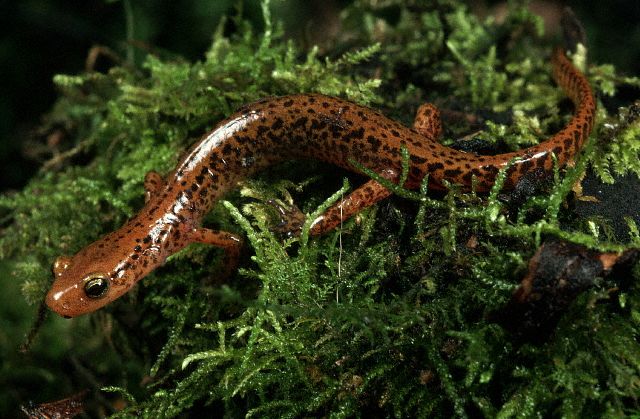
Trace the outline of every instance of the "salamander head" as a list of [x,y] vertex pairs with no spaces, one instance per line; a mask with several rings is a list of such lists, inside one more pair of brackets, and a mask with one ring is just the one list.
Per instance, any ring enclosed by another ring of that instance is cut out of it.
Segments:
[[53,265],[54,282],[46,297],[46,303],[50,309],[64,317],[69,318],[94,311],[123,295],[140,279],[149,271],[135,270],[131,263],[129,252],[125,252],[120,248],[113,247],[105,251],[106,244],[102,239],[86,247],[72,257],[66,256],[58,257]]

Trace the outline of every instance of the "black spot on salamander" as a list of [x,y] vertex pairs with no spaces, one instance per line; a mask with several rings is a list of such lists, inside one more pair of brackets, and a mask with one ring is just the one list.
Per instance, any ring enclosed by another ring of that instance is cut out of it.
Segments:
[[104,243],[99,243],[98,246],[98,248],[104,248]]
[[332,125],[330,129],[332,136],[334,139],[338,139],[342,138],[342,127],[341,127],[337,125]]
[[553,148],[553,152],[558,158],[563,150],[563,148],[561,146],[557,146]]
[[546,153],[536,159],[536,167],[544,167],[544,166],[546,162],[549,157],[549,153]]
[[375,137],[370,135],[370,136],[367,137],[367,141],[371,146],[371,151],[375,153],[377,152],[382,142]]
[[530,160],[526,160],[519,162],[519,166],[518,164],[519,170],[523,173],[528,172],[534,165],[534,163],[529,159]]
[[472,182],[472,178],[473,174],[471,171],[467,171],[462,177],[462,181],[463,180],[465,184],[471,184]]
[[282,128],[284,124],[283,119],[279,118],[277,118],[271,126],[271,129],[276,130]]
[[283,106],[286,107],[291,107],[293,105],[294,101],[290,99],[291,100],[288,100],[284,102],[283,101]]
[[279,142],[280,138],[279,136],[275,135],[273,131],[269,131],[267,134],[267,138],[273,143],[276,144]]
[[583,137],[587,137],[590,129],[590,125],[586,124],[583,124],[582,127],[582,135]]
[[257,129],[257,135],[260,136],[265,135],[263,134],[267,132],[271,129],[268,126],[264,125],[259,125]]
[[578,141],[580,138],[580,132],[576,130],[572,131],[572,132],[574,140],[574,142]]
[[308,121],[308,118],[306,117],[301,117],[297,119],[296,120],[292,125],[293,128],[301,128],[305,127]]
[[[246,135],[234,135],[233,137],[238,143],[239,144],[243,144],[251,141],[252,139],[252,138]],[[204,171],[204,168],[203,169]]]
[[444,171],[444,175],[447,177],[451,177],[454,178],[460,175],[463,172],[459,169],[449,169]]
[[151,242],[151,236],[147,235],[142,241],[143,243],[147,244]]
[[411,162],[415,163],[416,164],[422,164],[426,162],[426,159],[419,157],[420,156],[411,155],[410,158]]
[[203,175],[199,175],[197,176],[196,177],[196,182],[201,185],[204,181],[204,177]]
[[140,245],[136,245],[133,250],[136,252],[140,252],[142,251],[142,247]]
[[354,139],[362,139],[364,136],[364,128],[360,127],[362,128],[355,129],[341,136],[342,141],[347,142],[349,142]]
[[330,104],[327,102],[323,102],[322,105],[323,109],[324,107],[325,109],[330,107]]
[[140,257],[139,256],[138,254],[134,254],[130,257],[134,260],[136,260]]
[[223,148],[222,151],[224,155],[228,155],[232,153],[233,148],[231,144],[227,143]]
[[492,175],[496,175],[499,171],[499,168],[493,165],[489,165],[491,166],[485,166],[484,169],[486,172]]
[[187,182],[183,180],[182,182],[181,180],[181,185],[184,186],[186,186]]

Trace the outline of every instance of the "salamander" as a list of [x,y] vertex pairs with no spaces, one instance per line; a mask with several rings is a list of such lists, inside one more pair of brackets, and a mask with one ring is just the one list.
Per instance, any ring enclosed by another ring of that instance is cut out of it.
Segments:
[[[142,209],[119,229],[88,245],[72,257],[60,256],[53,264],[54,282],[46,297],[46,303],[55,312],[67,318],[94,311],[124,294],[170,255],[197,241],[222,248],[230,259],[238,255],[242,239],[235,234],[201,227],[200,221],[216,202],[239,181],[268,166],[288,159],[315,159],[356,172],[360,171],[354,162],[395,183],[399,182],[403,158],[403,147],[409,152],[409,167],[405,187],[416,189],[427,174],[430,189],[444,189],[446,182],[459,185],[464,190],[489,191],[502,167],[508,167],[504,187],[512,189],[522,176],[534,170],[551,171],[554,165],[553,153],[559,165],[563,165],[577,153],[592,130],[596,105],[589,83],[583,74],[573,66],[562,50],[556,49],[552,55],[553,77],[574,104],[574,114],[566,126],[545,141],[520,151],[490,156],[482,156],[446,147],[438,142],[441,127],[438,108],[430,104],[421,105],[412,128],[404,126],[375,110],[338,98],[315,94],[301,94],[265,99],[246,106],[219,123],[196,143],[165,179],[155,172],[147,173],[144,183],[146,202]],[[390,192],[372,178],[313,221],[310,234],[320,235],[336,227],[340,221],[389,196]]]

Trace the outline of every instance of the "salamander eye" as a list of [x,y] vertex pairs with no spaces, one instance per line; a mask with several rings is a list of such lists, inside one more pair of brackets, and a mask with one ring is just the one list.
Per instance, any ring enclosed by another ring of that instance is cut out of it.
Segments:
[[90,298],[97,299],[105,296],[109,288],[109,281],[107,277],[102,274],[96,273],[88,276],[85,280],[84,290],[86,295]]

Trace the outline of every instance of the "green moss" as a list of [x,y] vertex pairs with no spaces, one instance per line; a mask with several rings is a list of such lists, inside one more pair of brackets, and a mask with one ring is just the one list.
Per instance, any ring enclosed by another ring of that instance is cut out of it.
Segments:
[[[219,250],[194,245],[173,257],[126,297],[94,315],[96,335],[105,336],[104,352],[126,357],[131,366],[110,359],[94,358],[84,366],[97,374],[111,367],[121,369],[126,379],[110,377],[104,390],[128,403],[115,417],[174,417],[191,412],[223,412],[226,417],[377,416],[612,416],[639,413],[640,349],[638,342],[640,295],[634,284],[615,296],[603,288],[584,293],[567,311],[552,336],[538,345],[520,340],[488,317],[506,305],[526,270],[527,261],[545,237],[556,237],[603,250],[622,250],[640,243],[637,225],[629,220],[630,242],[611,242],[593,222],[574,222],[564,203],[590,163],[604,179],[630,171],[638,174],[638,122],[627,109],[612,117],[600,106],[594,138],[610,137],[605,143],[591,140],[573,168],[556,172],[549,190],[512,209],[502,198],[503,172],[488,197],[452,189],[439,199],[427,193],[426,180],[417,192],[381,180],[397,197],[368,210],[321,238],[308,239],[308,222],[300,238],[284,240],[272,232],[271,208],[257,200],[276,199],[316,215],[349,191],[351,184],[322,167],[291,164],[244,183],[241,194],[231,194],[207,216],[206,224],[243,233],[249,242],[238,275],[224,284],[216,283]],[[557,110],[562,94],[551,84],[540,20],[515,3],[504,23],[481,21],[453,1],[405,7],[403,1],[356,2],[342,13],[345,36],[341,45],[348,53],[320,55],[318,47],[305,52],[283,38],[264,1],[265,29],[259,34],[240,18],[238,35],[225,38],[222,23],[203,61],[194,63],[148,55],[141,68],[115,67],[107,73],[55,77],[62,95],[46,121],[48,127],[63,127],[75,145],[47,166],[22,192],[0,197],[0,207],[7,226],[0,241],[3,259],[20,261],[13,271],[29,302],[39,302],[50,283],[49,266],[56,255],[73,252],[132,215],[142,202],[142,181],[146,170],[169,171],[184,148],[238,106],[262,97],[304,91],[316,91],[382,107],[408,124],[417,105],[427,100],[468,112],[489,111],[499,115],[513,109],[513,123],[490,123],[483,139],[502,139],[512,150],[530,144],[564,123],[565,113]],[[590,67],[596,88],[612,95],[615,85],[638,82],[617,77],[612,67]],[[146,385],[130,378],[143,370],[149,375]],[[468,128],[462,123],[446,132],[450,137]],[[618,278],[621,287],[634,279]]]

